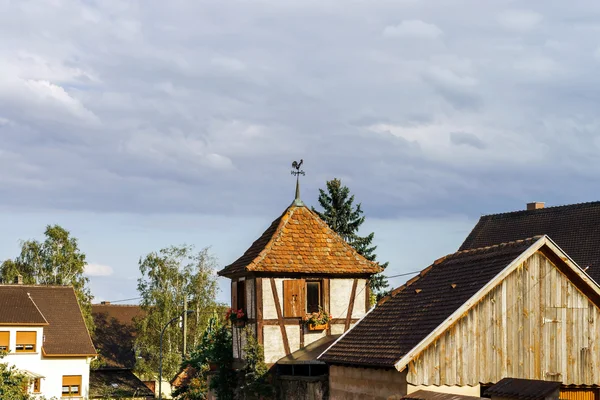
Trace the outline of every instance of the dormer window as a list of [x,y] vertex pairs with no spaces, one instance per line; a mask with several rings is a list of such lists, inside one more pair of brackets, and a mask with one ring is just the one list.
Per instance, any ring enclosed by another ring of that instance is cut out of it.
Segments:
[[9,350],[9,344],[10,332],[8,331],[0,331],[0,352],[8,352]]
[[37,333],[34,331],[17,331],[16,338],[16,343],[15,350],[17,353],[30,352],[36,352],[36,339]]

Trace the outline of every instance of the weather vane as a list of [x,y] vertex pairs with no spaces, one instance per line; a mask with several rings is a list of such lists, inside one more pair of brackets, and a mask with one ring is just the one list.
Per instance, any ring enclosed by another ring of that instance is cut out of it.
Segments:
[[304,205],[301,199],[300,198],[300,193],[299,176],[301,175],[305,175],[304,171],[300,169],[303,163],[303,158],[299,161],[301,162],[293,161],[292,165],[293,171],[292,169],[291,174],[297,178],[296,187],[295,199],[293,203],[293,205],[299,206],[303,206]]

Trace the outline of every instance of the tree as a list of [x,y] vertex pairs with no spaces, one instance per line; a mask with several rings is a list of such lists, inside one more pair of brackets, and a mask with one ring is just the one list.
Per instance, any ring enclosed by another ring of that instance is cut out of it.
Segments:
[[[142,276],[138,279],[138,291],[142,299],[140,303],[144,316],[136,321],[136,333],[135,346],[137,357],[135,371],[146,379],[154,379],[158,377],[159,363],[159,343],[161,330],[173,318],[183,313],[186,300],[188,309],[195,312],[188,317],[187,334],[189,349],[196,347],[212,313],[218,308],[215,299],[217,288],[215,270],[216,260],[209,252],[207,247],[196,254],[192,246],[183,245],[178,247],[173,246],[147,255],[138,262]],[[182,360],[182,333],[178,323],[172,323],[166,328],[163,343],[163,377],[170,379],[177,373]]]
[[[28,400],[31,397],[24,391],[24,387],[27,387],[28,383],[27,377],[16,370],[16,368],[5,363],[0,362],[0,399]],[[0,359],[4,358],[4,354],[0,354]]]
[[[319,189],[319,196],[318,201],[324,212],[319,212],[313,206],[312,210],[317,213],[320,218],[327,223],[329,227],[337,233],[360,254],[367,259],[371,261],[376,261],[376,256],[375,251],[377,247],[372,244],[374,237],[374,232],[362,237],[358,235],[359,228],[365,222],[365,217],[361,208],[361,203],[354,205],[354,195],[350,195],[350,191],[348,187],[342,185],[341,180],[336,178],[326,182],[326,190]],[[370,287],[372,291],[378,298],[385,295],[385,289],[389,286],[387,281],[383,275],[380,273],[373,276],[370,281]],[[387,267],[388,263],[378,264],[384,269]]]
[[0,275],[3,282],[13,282],[17,276],[21,275],[25,284],[53,285],[69,285],[73,286],[87,326],[91,333],[94,329],[94,322],[91,313],[91,301],[93,297],[88,287],[89,279],[83,275],[86,262],[86,255],[79,249],[77,239],[71,236],[69,232],[58,225],[48,225],[44,233],[45,237],[44,243],[36,240],[29,240],[21,242],[21,251],[17,259],[4,261],[0,267]]
[[264,361],[264,353],[263,348],[258,342],[251,328],[247,327],[243,330],[246,338],[246,344],[243,349],[245,355],[244,360],[244,364],[240,371],[242,383],[239,389],[240,395],[239,397],[245,400],[256,400],[273,398],[274,393],[274,389],[269,380],[268,368]]

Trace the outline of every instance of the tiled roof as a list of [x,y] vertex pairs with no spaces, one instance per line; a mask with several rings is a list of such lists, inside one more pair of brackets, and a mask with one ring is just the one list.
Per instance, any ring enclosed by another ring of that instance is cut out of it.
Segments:
[[483,398],[473,396],[468,396],[459,394],[447,393],[436,392],[423,390],[419,390],[412,393],[402,397],[402,400],[479,400]]
[[511,378],[505,378],[485,391],[484,396],[497,396],[507,398],[511,398],[527,400],[540,400],[553,393],[561,387],[561,382],[553,381],[534,380]]
[[600,202],[585,203],[543,208],[534,210],[528,210],[499,214],[482,216],[477,224],[461,246],[460,250],[493,245],[499,243],[521,239],[538,235],[547,235],[582,268],[591,267],[586,271],[596,282],[600,282]]
[[92,311],[96,327],[93,340],[100,356],[100,360],[104,367],[134,368],[135,358],[133,348],[135,333],[134,318],[144,315],[139,305],[93,304]]
[[219,272],[220,276],[231,276],[248,272],[293,273],[352,274],[373,274],[379,272],[380,268],[377,264],[367,260],[360,255],[311,210],[304,206],[298,206],[292,205],[278,218],[269,227],[250,247],[240,258]]
[[1,286],[0,295],[0,325],[47,325],[48,323],[26,291],[19,286]]
[[418,344],[454,312],[528,248],[539,238],[525,240],[479,249],[457,252],[438,260],[404,285],[394,290],[391,296],[385,299],[348,332],[324,354],[319,359],[329,363],[390,368]]
[[48,323],[44,328],[44,342],[41,348],[45,356],[97,355],[87,329],[73,288],[69,286],[44,286],[22,285],[0,285],[0,298],[8,293],[12,294],[21,292],[18,296],[25,299],[28,293],[40,313]]
[[130,369],[104,369],[100,370],[90,370],[90,398],[99,398],[103,399],[108,398],[154,398],[154,394],[141,380],[136,377]]

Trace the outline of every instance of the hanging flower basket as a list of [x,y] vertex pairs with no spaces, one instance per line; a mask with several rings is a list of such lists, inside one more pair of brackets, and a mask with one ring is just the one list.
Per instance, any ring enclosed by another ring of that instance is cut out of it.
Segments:
[[321,331],[327,329],[329,326],[329,322],[333,317],[327,312],[320,307],[318,312],[314,312],[305,316],[306,323],[309,331]]
[[247,317],[243,310],[242,309],[236,310],[232,310],[231,308],[227,311],[226,315],[226,319],[230,320],[233,326],[241,328],[244,327],[247,321]]

